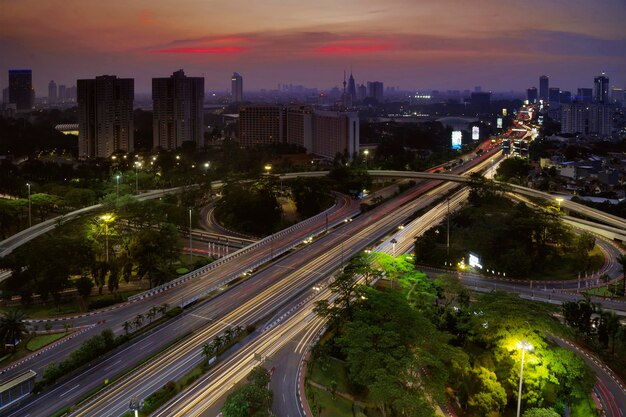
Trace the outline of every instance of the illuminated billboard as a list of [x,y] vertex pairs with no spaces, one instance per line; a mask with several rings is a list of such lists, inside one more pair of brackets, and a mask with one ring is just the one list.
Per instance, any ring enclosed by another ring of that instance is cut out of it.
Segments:
[[472,129],[472,140],[476,141],[479,140],[480,130],[478,126],[474,126]]
[[462,139],[462,132],[460,131],[453,131],[452,133],[451,140],[452,144],[451,148],[455,150],[459,150],[461,149]]
[[469,264],[471,267],[480,268],[482,269],[482,266],[480,262],[480,258],[475,254],[470,252],[469,255]]
[[502,114],[503,116],[507,116],[507,109],[505,108],[502,109]]
[[499,117],[498,119],[497,117],[497,127],[498,129],[502,129],[503,123],[503,119]]

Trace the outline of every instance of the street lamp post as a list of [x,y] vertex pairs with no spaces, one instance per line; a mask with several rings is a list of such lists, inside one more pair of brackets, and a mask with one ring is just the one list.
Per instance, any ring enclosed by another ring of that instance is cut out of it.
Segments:
[[106,214],[101,216],[101,220],[103,220],[105,228],[105,258],[107,264],[109,261],[108,239],[108,223],[112,221],[114,219],[112,215],[110,214]]
[[446,245],[447,257],[449,260],[450,240],[450,200],[451,199],[447,198],[447,240]]
[[32,223],[31,204],[31,184],[29,183],[27,183],[28,193],[28,214],[29,224],[29,228],[32,227]]
[[520,347],[522,351],[521,363],[519,384],[518,397],[517,413],[517,417],[520,417],[521,405],[522,388],[524,363],[525,354],[525,350],[532,351],[533,347],[531,344],[524,340],[522,340],[518,345],[519,349]]
[[396,252],[396,244],[398,243],[396,239],[394,237],[390,242],[392,245],[392,253],[394,258],[395,258]]
[[554,200],[556,200],[558,205],[559,211],[561,210],[561,203],[563,200],[563,198],[559,197],[558,197]]
[[192,261],[192,254],[193,250],[192,245],[192,210],[193,209],[189,208],[189,264],[191,269]]
[[135,182],[136,188],[135,193],[138,194],[138,168],[141,167],[141,162],[136,161],[134,164],[135,166]]
[[365,167],[367,171],[367,161],[369,153],[369,149],[366,149],[362,152],[364,153]]
[[120,176],[118,173],[116,176],[116,202],[119,196],[119,184]]

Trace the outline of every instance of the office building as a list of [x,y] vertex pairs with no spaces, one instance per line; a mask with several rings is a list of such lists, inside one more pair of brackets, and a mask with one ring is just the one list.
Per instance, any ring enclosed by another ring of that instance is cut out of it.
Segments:
[[115,76],[104,75],[91,79],[78,80],[77,85],[79,121],[79,158],[84,159],[100,157],[108,157],[115,151],[132,152],[134,148],[134,130],[133,115],[134,79],[122,79]]
[[611,101],[619,106],[624,107],[626,104],[626,92],[624,89],[620,88],[615,88],[615,87],[611,89]]
[[241,102],[243,99],[243,78],[238,72],[234,72],[231,78],[231,96],[233,102]]
[[357,100],[360,101],[364,100],[367,96],[367,89],[365,85],[364,84],[360,84],[357,88]]
[[562,104],[568,104],[572,102],[572,95],[570,91],[561,91],[560,94],[559,98],[559,102]]
[[283,143],[295,144],[304,147],[308,152],[330,159],[334,158],[337,153],[346,154],[351,158],[359,150],[359,122],[358,113],[354,112],[332,111],[318,111],[307,105],[290,105],[286,107],[278,105],[253,105],[240,107],[239,120],[239,146],[247,147]]
[[590,133],[595,134],[601,137],[606,137],[611,135],[613,130],[613,120],[614,108],[612,104],[594,103],[589,106],[589,129]]
[[609,102],[609,78],[604,75],[602,75],[594,78],[594,95],[593,100],[595,103],[599,103],[608,104]]
[[590,134],[597,135],[601,137],[609,137],[612,133],[613,105],[598,103],[587,104],[579,103],[572,104],[564,104],[561,108],[561,133],[580,134]]
[[291,105],[287,107],[283,123],[284,129],[284,134],[283,136],[286,143],[294,144],[302,147],[310,151],[312,148],[312,130],[313,108],[307,105]]
[[578,88],[577,91],[576,100],[578,103],[582,103],[587,104],[592,102],[593,100],[593,89],[589,88]]
[[59,85],[58,88],[58,102],[63,103],[67,101],[66,96],[67,98],[67,89],[65,85]]
[[580,133],[584,134],[589,132],[588,123],[589,125],[589,106],[581,103],[575,103],[568,105],[563,105],[561,108],[561,133],[567,133],[571,134]]
[[379,103],[383,103],[383,93],[384,89],[383,87],[383,83],[378,81],[373,81],[375,82],[368,82],[367,85],[367,96],[373,98]]
[[537,102],[538,100],[538,91],[536,87],[532,87],[527,89],[527,98],[528,102],[532,104]]
[[313,114],[313,119],[312,148],[310,152],[316,155],[331,159],[335,157],[338,153],[343,154],[347,154],[350,160],[359,150],[359,120],[358,113],[354,112],[316,111]]
[[283,142],[283,110],[282,106],[274,105],[250,105],[248,106],[241,106],[239,110],[239,143],[241,147],[248,147],[258,145],[267,145],[281,143]]
[[32,85],[32,70],[28,69],[14,69],[9,71],[9,95],[8,99],[10,104],[14,104],[17,111],[31,111],[34,105],[34,91]]
[[560,102],[561,91],[560,88],[555,87],[551,87],[550,89],[549,87],[548,98],[549,104],[553,106],[556,105],[557,105],[557,107]]
[[58,99],[57,98],[57,84],[52,80],[51,80],[48,85],[48,104],[53,104],[57,103]]
[[347,90],[348,98],[351,106],[357,99],[357,95],[356,86],[355,80],[352,73],[351,72],[348,82],[348,86]]
[[153,119],[153,148],[172,149],[180,148],[185,141],[190,141],[195,143],[197,147],[204,146],[203,110],[204,94],[204,77],[187,77],[182,69],[167,78],[152,78]]
[[544,103],[548,101],[549,97],[549,77],[545,75],[542,75],[539,80],[539,99],[544,101]]

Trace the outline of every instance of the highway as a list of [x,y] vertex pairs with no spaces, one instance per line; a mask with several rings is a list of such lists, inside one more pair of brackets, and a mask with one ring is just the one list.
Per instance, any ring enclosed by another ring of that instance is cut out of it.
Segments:
[[[232,260],[236,258],[238,262],[232,262],[235,266],[231,269],[226,271],[240,274],[250,268],[245,267],[251,264],[254,265],[254,261],[258,261],[258,258],[262,258],[264,262],[270,258],[275,257],[274,254],[288,247],[283,240],[284,236],[282,235],[278,237],[273,236],[258,243],[258,246],[246,252],[244,256],[239,255],[236,257],[234,256],[210,270],[208,271],[201,271],[200,274],[185,281],[185,285],[180,285],[176,287],[179,291],[175,294],[176,291],[164,291],[166,288],[160,288],[158,293],[143,299],[150,301],[139,307],[134,310],[127,306],[140,305],[140,303],[130,303],[122,307],[117,308],[109,312],[105,312],[98,316],[99,320],[103,315],[108,322],[107,326],[115,322],[114,326],[119,332],[119,327],[123,321],[122,317],[132,317],[139,312],[143,313],[151,306],[161,304],[167,300],[169,300],[169,304],[178,304],[178,300],[180,299],[180,304],[184,305],[189,304],[193,297],[197,296],[198,292],[202,292],[207,291],[207,288],[211,288],[209,284],[215,284],[222,288],[222,280],[219,280],[224,277],[224,268],[221,266],[230,264]],[[357,241],[353,241],[354,236],[356,236],[359,230],[353,229],[357,224],[359,219],[357,219],[353,222],[348,223],[339,230],[348,230],[343,233],[343,239],[336,240],[326,246],[326,250],[334,256],[333,261],[335,268],[338,258],[340,264],[343,259],[347,259],[353,254],[365,247],[363,242],[371,240],[372,231],[363,228],[366,232],[366,236],[362,236]],[[202,324],[202,318],[211,318],[215,321],[222,324],[221,332],[225,328],[224,319],[219,319],[213,312],[218,308],[213,305],[209,308],[208,314],[204,315],[203,316],[202,311],[197,312],[195,309],[192,314],[186,314],[187,318],[188,316],[196,317],[193,319],[186,318],[185,321],[191,322],[191,329]],[[317,222],[317,229],[313,230],[313,226],[303,228],[299,231],[293,231],[298,237],[291,238],[291,243],[299,243],[302,239],[314,234],[314,231],[320,232],[324,227],[319,227],[322,222]],[[303,281],[307,284],[299,288],[285,287],[283,290],[294,294],[310,285],[310,283],[315,281],[316,276],[319,272],[311,275],[314,276],[308,278],[300,276],[295,278],[290,275],[289,276],[292,280]],[[393,217],[398,224],[403,221],[395,216],[395,212],[393,216],[389,214],[395,210],[389,209],[387,213],[380,214],[380,211],[373,210],[368,217],[374,219],[375,221],[383,219],[387,220]],[[69,403],[71,403],[70,397],[75,398],[79,395],[74,395],[74,393],[84,392],[86,389],[73,385],[64,387],[67,391],[60,392],[63,394],[62,398],[67,398]],[[284,269],[295,268],[312,271],[316,271],[323,267],[319,265],[317,269],[308,268],[304,265],[296,263],[282,268]],[[143,345],[140,347],[129,347],[130,351],[125,354],[133,358],[136,356],[132,353],[137,353],[137,350],[151,350]],[[254,299],[256,300],[250,308],[251,310],[256,305],[266,303],[267,299],[278,300],[269,296],[272,294],[265,294],[265,299]],[[220,329],[218,325],[212,329],[209,333],[203,335],[204,338],[201,342],[207,341],[206,338],[213,337],[209,335],[219,334]],[[127,362],[127,359],[122,360],[118,357],[112,362],[107,362],[105,367],[111,367],[108,369],[115,370],[119,369],[115,365],[116,361]],[[238,297],[233,297],[234,300],[225,301],[225,304],[231,304],[242,305],[243,301]],[[246,323],[246,319],[251,320],[255,317],[245,317],[241,311],[237,324]],[[352,217],[341,214],[330,219],[336,222],[341,222],[343,218]],[[250,286],[246,283],[245,287],[251,289],[244,291],[248,294],[256,289],[260,291],[260,287],[255,288],[252,284]],[[441,198],[441,194],[445,191],[439,191],[435,195],[431,195],[431,202],[438,198]],[[247,260],[255,256],[259,256],[251,262],[246,263],[246,265],[242,266],[242,260]],[[101,374],[98,372],[98,377],[95,382],[100,385],[102,380],[101,376],[107,374]],[[408,212],[404,213],[405,217],[413,213],[410,212],[417,210],[416,206],[411,208]],[[311,247],[299,252],[299,254],[308,250],[313,252],[313,247],[317,242],[315,240]],[[213,272],[217,279],[212,282],[208,282],[211,274]],[[85,324],[93,322],[93,317],[89,318],[85,318]],[[266,309],[265,311],[261,310],[257,311],[256,314],[267,314],[268,310]],[[450,184],[446,184],[441,188],[446,189],[446,187],[453,188],[454,185]],[[42,364],[49,363],[50,359],[41,359]],[[186,364],[186,362],[176,358],[177,364],[180,363]],[[175,371],[182,373],[184,366],[182,366]],[[429,186],[434,186],[437,182],[429,182],[425,184],[432,184]],[[196,356],[199,358],[196,345],[196,352],[192,356]],[[288,281],[288,278],[280,278],[281,281]],[[279,304],[273,304],[272,307],[277,308]],[[270,276],[275,277],[276,273],[270,273]],[[79,324],[82,318],[75,319]],[[383,227],[395,227],[387,224]],[[232,323],[235,321],[227,320],[225,322]],[[328,267],[328,262],[322,266],[324,267]],[[315,249],[316,252],[324,249],[324,247],[321,249]],[[279,280],[275,278],[269,278],[269,280]],[[128,399],[124,399],[123,403],[125,404]],[[282,299],[288,296],[283,294]],[[158,382],[153,386],[158,387]],[[416,187],[423,191],[422,187]],[[405,203],[404,199],[398,199]],[[272,293],[278,290],[272,289]],[[129,363],[123,363],[123,365],[129,365]],[[332,233],[326,236],[331,236],[334,234]],[[354,206],[350,208],[354,211]],[[256,252],[250,252],[255,250],[259,250]],[[225,295],[231,293],[227,291]],[[282,260],[277,265],[277,266],[281,264]],[[71,350],[68,346],[67,351]],[[283,259],[291,258],[289,256]],[[222,296],[217,298],[221,300]],[[201,319],[197,322],[195,319]],[[173,362],[164,362],[170,364]],[[350,236],[349,240],[346,236]],[[120,309],[124,309],[123,313]],[[150,346],[147,342],[146,346]],[[144,355],[142,351],[140,355]],[[40,414],[32,414],[36,416]],[[323,238],[318,240],[323,241]],[[111,317],[106,316],[110,314]],[[146,392],[150,392],[148,389]],[[166,383],[167,379],[164,380]],[[111,391],[107,389],[106,391]]]
[[[142,397],[184,372],[183,368],[200,360],[199,347],[205,342],[224,331],[228,323],[243,326],[260,319],[305,289],[309,288],[324,275],[328,274],[339,266],[346,260],[363,249],[379,236],[396,227],[405,219],[421,207],[425,207],[425,202],[412,201],[419,195],[441,183],[431,181],[420,185],[409,192],[384,204],[346,224],[335,231],[315,240],[303,249],[283,258],[254,275],[271,283],[268,288],[248,282],[236,291],[226,292],[219,300],[231,305],[231,311],[223,317],[218,317],[213,310],[206,315],[194,310],[193,314],[211,318],[211,324],[205,328],[198,330],[191,338],[167,351],[163,356],[145,365],[120,381],[102,392],[103,397],[97,399],[73,415],[110,415],[126,407],[128,392]],[[455,184],[443,184],[442,187],[455,187]],[[145,375],[150,375],[149,381]]]

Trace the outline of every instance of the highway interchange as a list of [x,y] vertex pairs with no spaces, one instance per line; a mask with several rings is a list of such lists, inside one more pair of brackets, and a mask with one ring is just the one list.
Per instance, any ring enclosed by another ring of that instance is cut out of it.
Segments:
[[[166,382],[182,375],[200,360],[199,347],[230,325],[245,325],[279,312],[283,304],[288,310],[298,297],[313,298],[312,288],[315,283],[335,270],[347,259],[370,245],[403,222],[410,215],[420,208],[427,206],[447,191],[439,189],[428,198],[412,199],[440,182],[428,181],[418,185],[410,194],[384,204],[366,215],[360,216],[338,228],[321,236],[306,247],[284,257],[261,270],[236,287],[221,292],[221,296],[212,299],[186,311],[185,315],[135,342],[131,345],[94,366],[86,377],[77,377],[59,386],[52,392],[24,402],[24,407],[12,415],[47,415],[63,405],[58,402],[70,404],[84,392],[102,384],[103,380],[120,372],[142,356],[157,351],[165,345],[163,335],[184,335],[195,329],[192,336],[166,352],[163,358],[147,364],[103,391],[97,399],[72,415],[118,415],[126,410],[130,392],[143,398]],[[108,312],[98,315],[98,319],[107,321],[107,325],[118,331],[124,319],[161,303],[183,304],[200,291],[222,282],[223,277],[243,273],[258,261],[265,262],[283,249],[326,230],[325,222],[320,219],[311,225],[265,242],[252,251],[232,262],[225,261],[220,267],[206,272],[201,278],[190,279],[187,283]],[[259,351],[266,352],[261,356],[271,356],[280,349],[280,341],[290,339],[304,330],[295,324],[289,327],[289,337],[269,336],[259,338],[264,344],[263,350],[252,350],[256,354],[246,356],[249,351],[242,347],[239,360],[227,364],[242,363],[239,373],[228,370],[225,361],[209,375],[216,375],[221,368],[233,380],[246,373],[245,366],[252,366]],[[335,208],[329,215],[332,223],[341,223],[355,214],[354,202],[345,201],[343,206]],[[53,354],[60,358],[69,352],[78,340],[38,360],[34,359],[25,366],[32,368],[41,367],[52,360]],[[92,325],[94,317],[72,320],[78,325]],[[313,317],[306,315],[307,320],[295,320],[306,328],[318,328],[318,324],[303,325]],[[85,336],[75,338],[81,340],[94,333],[85,331]],[[283,367],[279,367],[276,379],[280,377]],[[222,389],[230,388],[228,384],[220,383]],[[211,409],[211,405],[204,405],[198,409]],[[445,183],[442,187],[453,187],[453,183]],[[305,314],[305,309],[300,309],[296,314]],[[425,219],[421,219],[423,224],[432,224]],[[93,331],[99,331],[102,326],[96,326]],[[307,332],[309,338],[317,332]]]

